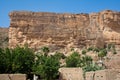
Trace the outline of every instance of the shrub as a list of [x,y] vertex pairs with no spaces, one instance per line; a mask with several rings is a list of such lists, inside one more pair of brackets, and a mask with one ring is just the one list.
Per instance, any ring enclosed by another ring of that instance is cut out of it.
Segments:
[[86,50],[82,50],[82,54],[85,55],[87,51]]
[[65,59],[66,57],[63,53],[57,52],[54,54],[55,59],[56,58],[61,59]]
[[34,65],[33,68],[34,73],[39,75],[44,79],[48,80],[52,80],[56,79],[56,78],[58,75],[58,70],[60,67],[60,63],[58,58],[55,58],[55,56],[52,56],[40,55],[41,56],[37,56],[37,60],[36,60]]
[[69,67],[78,67],[80,60],[80,54],[77,52],[73,52],[71,55],[66,58],[66,66]]
[[107,50],[105,49],[101,49],[98,54],[99,57],[103,57],[107,55]]
[[5,49],[0,49],[0,57],[2,57],[2,59],[0,61],[0,73],[24,73],[28,74],[32,71],[32,67],[34,62],[34,56],[33,52],[30,48],[26,47],[21,47],[17,46],[16,48],[12,49],[7,48]]
[[99,48],[94,48],[93,51],[98,52],[99,52]]
[[93,51],[94,47],[90,47],[86,50],[90,51]]

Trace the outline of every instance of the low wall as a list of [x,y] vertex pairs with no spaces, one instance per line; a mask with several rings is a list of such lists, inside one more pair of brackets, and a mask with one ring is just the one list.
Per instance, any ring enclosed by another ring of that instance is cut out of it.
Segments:
[[86,72],[86,79],[84,80],[120,80],[120,69],[107,69],[103,70],[99,70],[94,72],[93,71],[89,72]]
[[0,80],[26,80],[26,74],[0,74]]
[[89,72],[86,72],[86,76],[85,77],[86,79],[84,80],[94,80],[95,72],[93,71]]
[[61,68],[59,69],[60,75],[60,80],[83,80],[83,72],[81,68]]

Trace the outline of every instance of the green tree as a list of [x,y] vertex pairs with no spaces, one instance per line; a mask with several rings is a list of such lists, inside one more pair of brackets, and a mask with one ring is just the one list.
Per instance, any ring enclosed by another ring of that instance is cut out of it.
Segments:
[[4,51],[1,47],[0,50],[0,73],[5,73],[7,68],[6,60],[6,56],[5,58],[6,54],[5,55]]
[[11,49],[7,48],[3,49],[0,49],[0,58],[1,56],[0,61],[0,73],[12,73],[13,72],[12,69],[13,55],[11,51]]
[[0,57],[2,57],[2,59],[0,61],[0,73],[26,73],[27,74],[31,72],[32,71],[32,67],[34,62],[34,56],[33,52],[30,48],[26,47],[21,47],[17,46],[16,48],[12,49],[7,48],[5,49],[0,49]]
[[56,78],[58,75],[58,70],[60,67],[60,65],[59,58],[57,58],[53,55],[54,56],[39,55],[37,55],[37,58],[34,65],[33,69],[34,73],[40,75],[43,79],[48,80],[52,80],[56,79]]
[[16,72],[20,73],[24,73],[29,74],[31,71],[32,73],[32,67],[34,63],[35,56],[33,51],[29,48],[27,47],[29,46],[21,47],[17,46],[17,47],[13,49],[13,55],[14,55],[12,67],[13,68],[13,72],[14,70],[16,74]]
[[56,58],[61,59],[65,59],[66,57],[63,53],[57,52],[54,54],[55,59]]
[[66,66],[69,67],[78,67],[81,60],[80,59],[80,54],[77,52],[73,52],[71,55],[66,58]]

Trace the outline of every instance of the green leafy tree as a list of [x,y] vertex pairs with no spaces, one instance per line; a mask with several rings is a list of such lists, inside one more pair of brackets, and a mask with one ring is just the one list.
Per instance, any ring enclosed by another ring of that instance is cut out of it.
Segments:
[[33,69],[34,73],[40,75],[43,79],[48,80],[55,80],[58,75],[58,70],[60,67],[60,65],[59,58],[55,58],[57,57],[53,55],[53,56],[39,55],[37,55],[37,58],[34,65]]
[[65,59],[66,57],[63,53],[57,52],[54,54],[55,59],[56,58],[61,59]]
[[56,77],[58,74],[58,69],[60,68],[60,64],[58,59],[52,57],[48,57],[46,60],[46,61],[44,65],[44,70],[45,76],[47,80],[51,80],[56,79]]
[[0,61],[0,73],[13,73],[12,67],[13,59],[13,55],[11,51],[11,49],[7,48],[3,49],[0,49],[0,58],[1,56]]
[[13,51],[14,58],[13,59],[13,64],[12,65],[13,71],[21,73],[23,73],[30,74],[28,73],[32,72],[32,67],[34,63],[35,56],[33,52],[30,48],[27,47],[29,46],[21,47],[17,46]]
[[2,57],[2,59],[0,61],[0,73],[26,73],[27,74],[31,72],[32,71],[32,67],[34,62],[34,56],[33,52],[30,48],[26,47],[21,47],[17,46],[16,48],[12,49],[7,48],[5,49],[0,49],[0,57]]
[[6,54],[3,49],[0,48],[0,73],[6,73],[9,69],[8,68],[10,67],[8,67],[10,64],[7,65],[8,62],[9,64],[9,60],[5,57],[8,57],[6,56],[10,54]]

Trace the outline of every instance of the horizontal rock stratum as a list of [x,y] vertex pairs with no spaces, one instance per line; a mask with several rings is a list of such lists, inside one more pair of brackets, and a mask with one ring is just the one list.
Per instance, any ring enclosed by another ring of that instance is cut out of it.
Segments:
[[90,46],[93,46],[102,47],[110,43],[114,43],[118,49],[119,47],[120,49],[120,12],[117,12],[109,10],[107,10],[100,12],[96,13],[84,14],[85,13],[77,14],[70,14],[66,13],[62,14],[57,13],[39,12],[34,12],[18,11],[14,11],[9,14],[10,18],[11,22],[10,20],[9,37],[9,46],[11,47],[15,47],[16,45],[20,45],[22,46],[27,43],[29,46],[36,49],[42,46],[48,46],[52,49],[55,50],[73,48],[82,48]]

